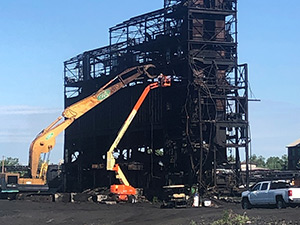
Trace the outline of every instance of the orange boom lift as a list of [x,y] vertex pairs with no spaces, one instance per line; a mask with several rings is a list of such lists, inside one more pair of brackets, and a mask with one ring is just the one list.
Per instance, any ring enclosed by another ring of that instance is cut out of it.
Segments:
[[127,201],[133,203],[135,202],[136,189],[132,186],[131,186],[123,172],[118,164],[116,164],[116,160],[113,155],[114,151],[117,147],[122,138],[133,120],[139,109],[142,104],[150,91],[156,88],[160,87],[164,87],[171,86],[171,79],[168,77],[161,74],[157,77],[157,81],[148,85],[144,90],[131,112],[119,131],[117,136],[107,153],[107,170],[115,172],[116,178],[120,180],[120,184],[115,184],[110,186],[110,192],[117,195],[119,201]]

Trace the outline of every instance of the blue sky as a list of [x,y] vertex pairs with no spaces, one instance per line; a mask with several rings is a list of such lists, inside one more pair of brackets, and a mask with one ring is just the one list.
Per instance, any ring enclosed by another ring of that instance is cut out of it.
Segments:
[[[30,143],[39,132],[57,118],[63,110],[63,62],[68,59],[84,51],[100,47],[108,44],[108,29],[113,26],[131,17],[163,7],[163,0],[143,1],[133,0],[123,1],[89,0],[85,1],[73,0],[54,0],[50,1],[28,0],[0,1],[0,80],[1,84],[0,93],[0,156],[18,157],[24,165],[28,160],[28,150]],[[300,0],[291,0],[286,3],[281,1],[265,0],[254,0],[248,1],[240,0],[238,7],[239,12],[238,21],[239,63],[249,63],[249,76],[251,89],[254,94],[253,98],[261,99],[261,102],[250,102],[250,118],[252,146],[252,153],[266,157],[275,155],[280,156],[286,153],[286,145],[300,138],[300,107],[299,94],[300,72],[298,68],[300,48],[299,42]],[[57,137],[57,144],[51,154],[50,160],[56,164],[63,156],[63,135]]]

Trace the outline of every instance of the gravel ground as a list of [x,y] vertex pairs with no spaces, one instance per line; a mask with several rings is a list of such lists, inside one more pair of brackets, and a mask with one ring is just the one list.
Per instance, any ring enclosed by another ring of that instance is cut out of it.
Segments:
[[176,209],[161,209],[159,204],[141,203],[133,204],[123,203],[125,204],[107,205],[88,202],[84,203],[64,203],[58,202],[42,203],[26,201],[16,201],[0,200],[0,224],[3,225],[35,224],[39,225],[46,224],[52,225],[57,224],[99,225],[128,224],[187,225],[211,224],[215,221],[223,217],[225,211],[232,210],[233,213],[241,215],[245,213],[250,218],[251,224],[300,224],[300,208],[273,209],[265,208],[246,210],[241,209],[240,204],[226,203],[222,203],[217,207],[188,208]]

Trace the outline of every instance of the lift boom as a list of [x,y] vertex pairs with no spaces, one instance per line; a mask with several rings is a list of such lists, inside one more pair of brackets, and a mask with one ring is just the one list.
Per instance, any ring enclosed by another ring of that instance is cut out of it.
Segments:
[[116,161],[113,155],[114,151],[117,147],[122,138],[133,120],[139,109],[142,104],[150,91],[150,90],[154,89],[158,87],[166,87],[171,85],[171,79],[168,77],[163,75],[159,75],[156,82],[150,84],[146,87],[129,115],[119,131],[117,136],[107,153],[107,170],[115,172],[116,178],[120,180],[121,185],[111,185],[110,192],[117,194],[120,200],[129,200],[129,196],[136,194],[136,189],[131,186],[123,172],[118,164],[116,164]]

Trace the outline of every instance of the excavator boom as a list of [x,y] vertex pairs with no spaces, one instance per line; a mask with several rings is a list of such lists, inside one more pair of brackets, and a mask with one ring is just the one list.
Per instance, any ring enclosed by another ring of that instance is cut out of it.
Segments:
[[[55,138],[78,118],[108,98],[134,80],[143,74],[145,74],[152,79],[152,76],[148,73],[148,69],[155,67],[151,64],[147,64],[149,65],[138,66],[130,68],[122,72],[93,94],[78,102],[68,107],[63,111],[62,116],[59,117],[45,129],[37,135],[37,136],[33,141],[30,146],[29,157],[29,166],[32,179],[37,179],[41,181],[37,183],[45,182],[45,171],[44,171],[40,174],[44,177],[38,177],[38,165],[40,158],[41,153],[47,153],[51,151],[55,145]],[[28,179],[24,179],[23,182],[28,182]],[[45,170],[46,165],[43,165]],[[126,74],[128,76],[125,78]]]

